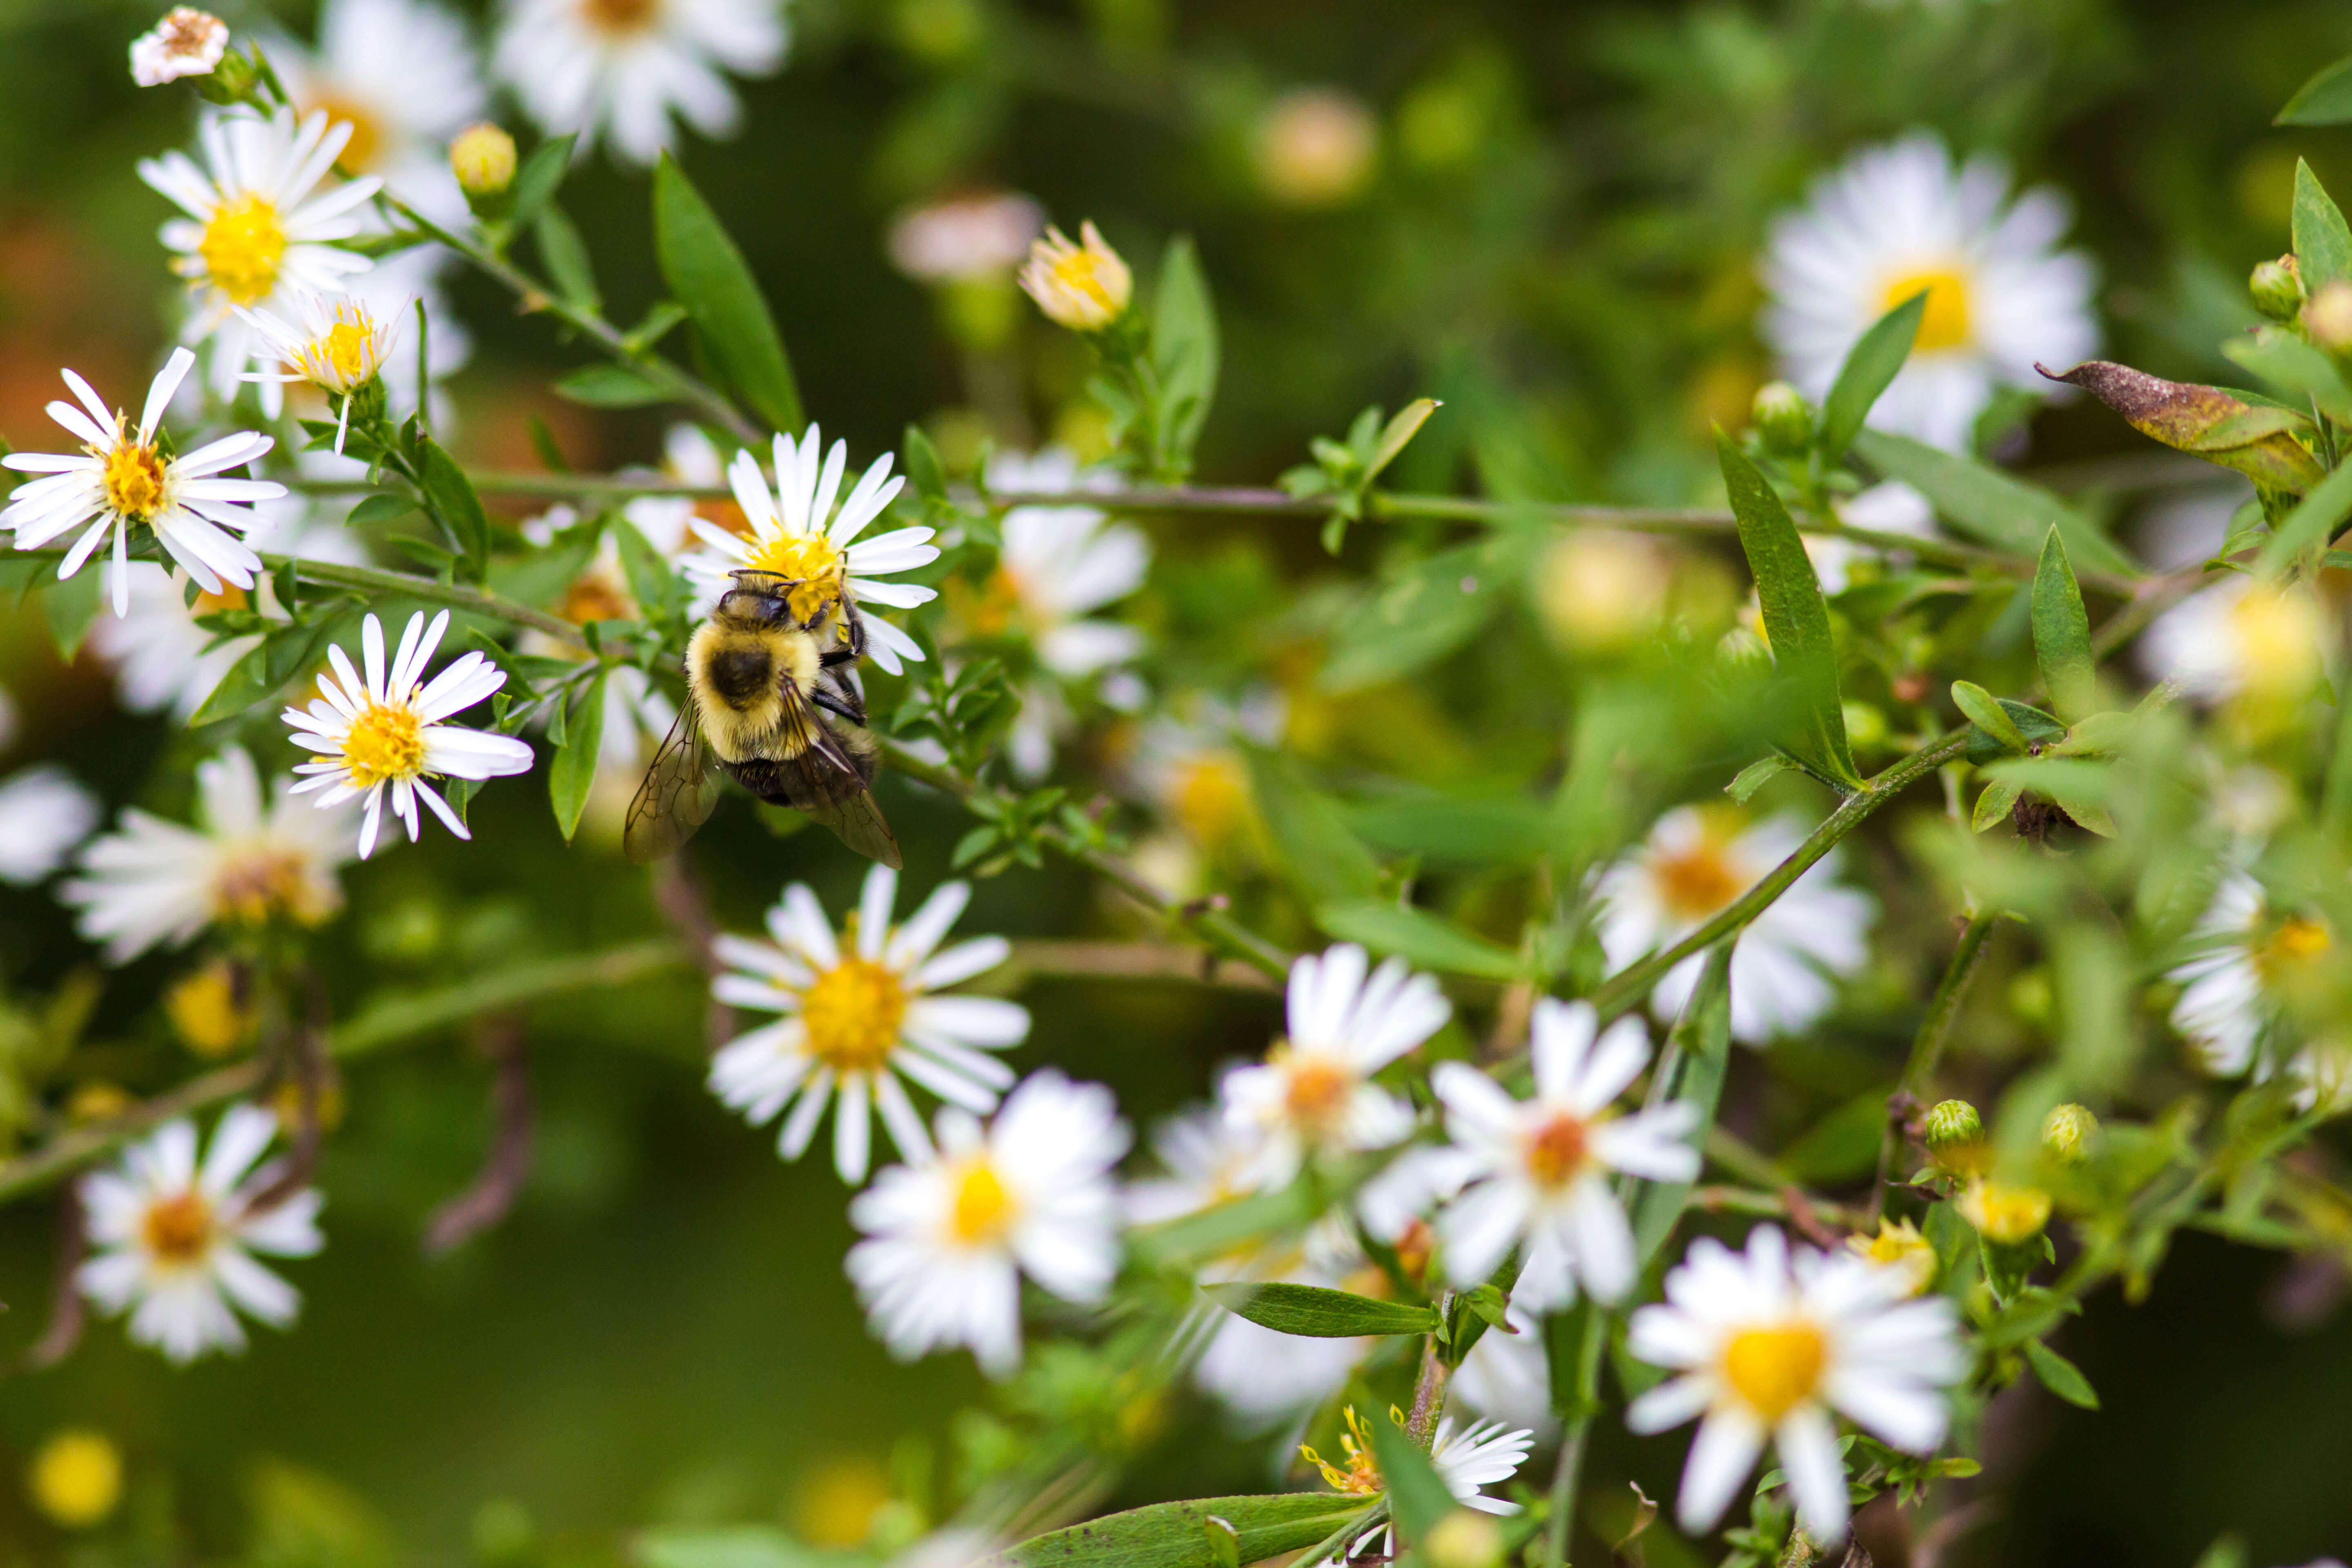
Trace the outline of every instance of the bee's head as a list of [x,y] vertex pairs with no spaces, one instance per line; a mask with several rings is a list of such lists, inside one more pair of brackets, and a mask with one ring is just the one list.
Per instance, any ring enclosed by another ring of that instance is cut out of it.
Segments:
[[723,595],[716,609],[719,617],[762,626],[796,625],[791,607],[791,590],[800,585],[798,581],[775,573],[747,568],[730,574],[736,584]]

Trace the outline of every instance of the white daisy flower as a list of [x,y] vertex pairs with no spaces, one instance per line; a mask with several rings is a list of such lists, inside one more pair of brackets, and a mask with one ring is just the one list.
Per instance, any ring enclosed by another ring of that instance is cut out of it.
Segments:
[[2168,973],[2167,979],[2183,988],[2169,1016],[2200,1068],[2215,1077],[2233,1078],[2258,1067],[2258,1047],[2267,1028],[2280,1016],[2282,995],[2323,973],[2334,957],[2335,940],[2328,925],[2317,917],[2271,910],[2260,884],[2243,872],[2232,871],[2224,878],[2189,939],[2204,950]]
[[156,26],[134,40],[130,48],[131,72],[137,86],[160,86],[180,78],[212,74],[224,58],[230,37],[229,27],[218,17],[193,7],[180,6],[170,11]]
[[244,379],[264,384],[309,384],[339,399],[333,452],[341,456],[347,435],[352,395],[381,374],[398,341],[404,308],[381,319],[362,301],[349,297],[334,300],[301,291],[292,300],[299,320],[291,322],[264,309],[234,308],[255,335],[254,350],[259,363],[283,365],[283,370],[246,372]]
[[80,876],[63,884],[60,899],[80,911],[77,928],[86,939],[104,943],[107,963],[121,964],[159,944],[184,945],[210,925],[257,928],[281,918],[312,928],[332,918],[344,904],[336,869],[352,858],[348,822],[295,799],[290,777],[278,780],[266,799],[251,754],[234,745],[196,767],[198,826],[182,826],[131,806],[123,812],[117,830],[89,845],[79,859]]
[[1619,1171],[1649,1180],[1685,1183],[1696,1179],[1700,1160],[1685,1140],[1696,1124],[1695,1108],[1679,1101],[1617,1116],[1611,1107],[1647,1066],[1652,1053],[1640,1018],[1622,1018],[1596,1037],[1597,1014],[1591,1004],[1538,1000],[1530,1022],[1535,1098],[1516,1100],[1489,1077],[1463,1062],[1441,1062],[1433,1073],[1432,1088],[1444,1107],[1454,1151],[1472,1174],[1470,1186],[1440,1216],[1447,1269],[1458,1286],[1472,1287],[1490,1277],[1514,1246],[1526,1243],[1514,1298],[1538,1312],[1566,1307],[1580,1287],[1605,1303],[1622,1300],[1636,1274],[1633,1236],[1610,1180]]
[[41,763],[0,779],[0,882],[29,887],[52,874],[97,826],[102,811],[95,796],[60,766]]
[[1145,1226],[1187,1216],[1239,1198],[1255,1191],[1255,1168],[1261,1154],[1263,1139],[1255,1128],[1234,1126],[1213,1106],[1199,1106],[1161,1121],[1150,1135],[1151,1149],[1165,1173],[1128,1184],[1121,1195],[1128,1224]]
[[279,37],[269,49],[271,64],[299,110],[323,110],[334,123],[352,128],[337,163],[350,174],[381,176],[390,190],[438,223],[463,224],[468,210],[444,153],[447,143],[485,113],[488,101],[469,31],[459,18],[429,0],[329,0],[319,15],[315,51]]
[[[1808,832],[1800,820],[1784,815],[1750,826],[1728,808],[1684,806],[1662,816],[1643,845],[1603,873],[1596,889],[1604,904],[1599,933],[1612,969],[1620,969],[1656,948],[1672,944],[1729,905],[1799,847]],[[1731,1026],[1734,1037],[1752,1044],[1804,1029],[1826,1013],[1835,998],[1832,979],[1856,973],[1867,961],[1866,933],[1876,911],[1869,896],[1833,881],[1842,856],[1834,848],[1738,933],[1730,970]],[[1705,955],[1695,953],[1663,976],[1652,994],[1662,1012],[1678,1012],[1697,983]]]
[[1051,1069],[1032,1076],[1013,1090],[989,1125],[955,1105],[943,1108],[937,1117],[938,1152],[909,1164],[887,1168],[851,1203],[850,1218],[866,1235],[849,1251],[845,1269],[893,1355],[908,1360],[941,1346],[966,1344],[991,1376],[1008,1374],[1021,1361],[1019,1277],[1024,1274],[1060,1299],[1088,1306],[1102,1300],[1118,1271],[1118,1204],[1111,1172],[1129,1146],[1129,1135],[1108,1089],[1073,1082]]
[[779,1020],[737,1037],[714,1057],[708,1080],[714,1094],[754,1125],[764,1125],[797,1099],[780,1132],[779,1153],[789,1161],[803,1153],[835,1092],[835,1163],[842,1180],[854,1185],[865,1181],[869,1163],[869,1110],[877,1110],[902,1158],[919,1163],[934,1153],[901,1077],[973,1113],[990,1111],[1015,1075],[992,1055],[1024,1040],[1031,1022],[1026,1008],[1000,998],[934,994],[1003,964],[1012,949],[1002,936],[980,937],[938,952],[940,943],[970,900],[970,883],[945,882],[899,927],[890,922],[898,875],[878,864],[868,870],[857,909],[838,941],[814,892],[803,882],[790,885],[766,920],[772,943],[721,934],[717,951],[732,970],[713,981],[713,995],[730,1005],[781,1015]]
[[904,212],[893,222],[887,238],[888,256],[898,271],[915,281],[938,285],[1006,276],[1022,264],[1044,225],[1044,211],[1031,197],[1009,192],[997,191],[962,195]]
[[2093,310],[2094,269],[2084,252],[2057,250],[2070,220],[2070,205],[2059,192],[2045,185],[2011,200],[2009,174],[1997,160],[1980,156],[1957,170],[1935,137],[1922,133],[1860,153],[1840,170],[1813,183],[1807,205],[1775,223],[1761,273],[1771,298],[1761,325],[1786,377],[1818,403],[1858,338],[1886,310],[1925,289],[1927,298],[1909,361],[1870,413],[1870,425],[1960,451],[1998,385],[2042,388],[2034,361],[2070,364],[2093,356],[2099,340]]
[[[456,409],[441,384],[470,361],[471,335],[451,309],[441,279],[455,259],[448,251],[434,246],[421,246],[378,258],[372,269],[346,280],[344,296],[399,333],[399,342],[380,366],[388,405],[397,420],[425,399],[431,423],[445,434],[456,424]],[[295,455],[306,476],[320,479],[358,479],[369,471],[364,462],[321,447]],[[297,410],[312,418],[330,417],[325,398],[296,390]],[[425,382],[420,386],[416,333],[419,303],[425,313]]]
[[740,122],[740,102],[720,69],[749,78],[771,74],[782,64],[789,37],[780,0],[509,0],[493,58],[493,70],[513,89],[532,119],[550,135],[580,132],[583,150],[606,135],[622,158],[648,166],[674,144],[673,111],[707,138],[730,137]]
[[0,516],[0,528],[14,529],[17,549],[35,549],[80,529],[59,565],[58,580],[69,579],[111,535],[111,588],[116,616],[129,611],[129,531],[138,523],[207,592],[219,595],[226,584],[250,590],[261,560],[239,537],[262,526],[250,502],[285,497],[285,488],[274,482],[226,476],[270,451],[273,438],[252,432],[237,432],[183,455],[165,457],[157,441],[162,416],[195,358],[184,348],[175,350],[152,383],[137,426],[121,411],[110,412],[88,382],[68,368],[61,373],[78,402],[54,401],[47,406],[51,418],[85,444],[81,454],[11,453],[0,461],[12,469],[49,476],[20,486]]
[[1635,1357],[1681,1374],[1633,1400],[1626,1422],[1636,1433],[1656,1433],[1701,1418],[1683,1476],[1676,1514],[1686,1532],[1711,1530],[1753,1468],[1768,1438],[1775,1445],[1804,1527],[1824,1544],[1843,1537],[1848,1519],[1847,1486],[1832,1415],[1839,1412],[1895,1448],[1931,1453],[1943,1440],[1949,1415],[1941,1391],[1967,1370],[1951,1304],[1938,1296],[1913,1300],[1906,1270],[1877,1266],[1852,1254],[1790,1248],[1778,1229],[1759,1226],[1741,1254],[1701,1237],[1665,1279],[1665,1302],[1639,1308],[1631,1318],[1628,1346]]
[[[164,224],[162,242],[175,254],[173,269],[188,281],[194,305],[183,341],[211,342],[210,386],[222,399],[231,397],[253,352],[252,329],[233,309],[265,307],[288,314],[298,289],[328,295],[345,292],[345,279],[370,268],[369,259],[334,244],[362,231],[361,209],[381,184],[373,175],[320,188],[352,134],[350,124],[331,124],[324,110],[300,117],[284,110],[267,119],[244,110],[209,115],[198,126],[205,167],[178,151],[138,163],[140,177],[188,215]],[[275,419],[283,401],[276,388],[262,386],[263,409]]]
[[1256,816],[1243,744],[1270,745],[1280,738],[1286,720],[1286,702],[1277,691],[1255,689],[1234,704],[1212,696],[1172,704],[1144,725],[1128,768],[1134,792],[1178,826],[1195,845],[1213,853],[1231,847],[1248,832]]
[[[1483,1487],[1508,1479],[1524,1464],[1535,1436],[1529,1429],[1508,1430],[1500,1421],[1475,1422],[1459,1429],[1451,1416],[1442,1418],[1433,1435],[1428,1458],[1458,1503],[1466,1509],[1504,1517],[1521,1511],[1519,1503],[1484,1494]],[[1326,1481],[1342,1493],[1371,1497],[1388,1490],[1372,1449],[1369,1426],[1350,1405],[1344,1412],[1345,1431],[1341,1438],[1345,1465],[1326,1461],[1311,1447],[1301,1446],[1301,1455],[1320,1469]],[[1348,1552],[1350,1559],[1377,1545],[1376,1558],[1394,1557],[1393,1527],[1360,1538]]]
[[394,815],[406,825],[412,843],[422,834],[416,803],[421,798],[456,836],[467,840],[471,833],[426,780],[450,776],[476,780],[527,773],[534,761],[530,745],[518,739],[448,724],[447,718],[488,698],[504,685],[505,674],[478,651],[467,651],[426,685],[422,679],[448,625],[449,612],[443,609],[427,626],[423,612],[414,614],[387,671],[382,623],[371,613],[362,626],[364,682],[339,645],[328,648],[334,673],[318,677],[319,696],[305,709],[289,707],[281,715],[296,745],[322,755],[322,760],[298,765],[295,793],[320,791],[320,808],[365,796],[357,854],[366,859],[376,844],[385,788],[391,787]]
[[2297,585],[2273,586],[2247,574],[2233,573],[2159,615],[2142,637],[2137,659],[2151,679],[2173,682],[2189,695],[2210,702],[2240,698],[2291,702],[2305,696],[2326,677],[2326,651],[2333,640],[2330,614],[2315,594]]
[[1408,1103],[1370,1081],[1374,1073],[1423,1043],[1447,1022],[1451,1009],[1433,977],[1412,973],[1402,959],[1391,958],[1371,972],[1364,948],[1346,943],[1296,960],[1289,970],[1286,1003],[1287,1038],[1275,1045],[1264,1064],[1229,1068],[1219,1083],[1224,1117],[1239,1130],[1261,1132],[1265,1141],[1255,1178],[1261,1190],[1279,1190],[1296,1178],[1309,1154],[1392,1146],[1411,1132],[1414,1120]]
[[[698,518],[691,527],[705,546],[681,563],[689,576],[709,588],[730,587],[730,573],[748,569],[774,573],[799,584],[789,595],[793,615],[804,623],[814,623],[829,601],[841,599],[910,609],[938,596],[933,588],[878,581],[877,577],[929,564],[939,554],[929,526],[908,527],[860,541],[866,527],[884,514],[905,483],[890,476],[891,454],[879,456],[835,510],[846,464],[846,443],[837,440],[829,454],[821,454],[819,429],[812,423],[797,444],[780,434],[772,446],[778,481],[772,493],[751,452],[740,450],[728,468],[728,480],[752,531],[747,536]],[[911,637],[877,615],[865,616],[872,656],[886,671],[900,673],[901,658],[920,661],[925,656]]]
[[129,1335],[183,1364],[211,1350],[241,1352],[247,1342],[236,1310],[274,1327],[290,1326],[300,1306],[298,1291],[252,1257],[255,1252],[287,1257],[311,1257],[324,1245],[315,1221],[322,1200],[316,1189],[303,1188],[265,1212],[251,1212],[249,1202],[270,1184],[277,1168],[268,1165],[247,1176],[278,1131],[277,1116],[243,1103],[224,1113],[200,1166],[196,1128],[186,1119],[171,1122],[129,1151],[118,1169],[86,1175],[79,1185],[93,1253],[75,1276],[80,1289],[109,1314],[131,1309]]

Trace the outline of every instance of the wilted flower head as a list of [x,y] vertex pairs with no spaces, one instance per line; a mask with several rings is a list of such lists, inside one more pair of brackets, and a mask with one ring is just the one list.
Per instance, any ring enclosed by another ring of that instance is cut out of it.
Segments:
[[1048,227],[1045,236],[1033,243],[1029,260],[1020,273],[1020,284],[1049,319],[1074,331],[1098,331],[1123,315],[1132,296],[1132,276],[1125,261],[1105,242],[1091,219],[1081,224],[1081,243],[1074,245],[1057,228]]
[[133,81],[143,87],[162,85],[183,77],[208,75],[220,64],[230,37],[228,26],[218,17],[190,6],[173,8],[154,27],[133,41],[129,53]]

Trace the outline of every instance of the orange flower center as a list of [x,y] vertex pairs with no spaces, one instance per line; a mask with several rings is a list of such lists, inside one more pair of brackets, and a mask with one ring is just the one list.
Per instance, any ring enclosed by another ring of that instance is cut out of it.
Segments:
[[1587,1163],[1591,1131],[1585,1121],[1565,1111],[1554,1115],[1533,1133],[1528,1143],[1526,1157],[1528,1170],[1536,1182],[1546,1186],[1563,1186],[1576,1177]]
[[593,27],[608,35],[625,37],[648,30],[655,25],[662,0],[582,0],[581,14]]
[[1796,1321],[1746,1330],[1733,1336],[1724,1352],[1723,1377],[1766,1426],[1772,1426],[1815,1393],[1827,1359],[1827,1347],[1821,1331],[1806,1322]]
[[577,579],[568,590],[558,613],[564,618],[579,625],[605,620],[626,620],[635,618],[636,611],[631,597],[603,573],[593,571]]
[[1333,1122],[1343,1111],[1356,1082],[1356,1074],[1343,1063],[1325,1055],[1291,1055],[1286,1047],[1277,1047],[1276,1060],[1287,1068],[1284,1104],[1291,1120],[1311,1129],[1320,1129]]
[[355,101],[328,93],[309,107],[325,110],[331,121],[351,125],[352,133],[337,162],[341,168],[352,174],[364,174],[375,168],[387,142],[383,127],[376,114]]
[[213,889],[214,908],[219,919],[257,927],[283,913],[306,925],[317,925],[332,913],[312,886],[306,857],[285,849],[260,848],[223,863],[215,876]]
[[142,1221],[142,1237],[147,1248],[159,1263],[184,1268],[199,1262],[208,1251],[215,1233],[215,1218],[209,1202],[194,1189],[151,1202]]
[[1731,864],[1721,845],[1708,839],[1682,853],[1659,858],[1654,864],[1654,874],[1659,895],[1670,912],[1681,921],[1699,921],[1711,916],[1738,898],[1749,885],[1748,879]]

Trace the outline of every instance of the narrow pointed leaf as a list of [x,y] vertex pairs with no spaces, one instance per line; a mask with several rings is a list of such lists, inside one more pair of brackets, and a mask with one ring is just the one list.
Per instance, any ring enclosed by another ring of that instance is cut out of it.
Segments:
[[2037,1377],[2049,1391],[2069,1403],[2088,1410],[2099,1409],[2099,1401],[2087,1378],[2070,1362],[2039,1340],[2028,1340],[2024,1345],[2025,1355]]
[[2258,485],[2299,495],[2319,481],[2326,471],[2289,431],[2309,425],[2290,412],[2261,409],[2215,386],[2170,382],[2112,362],[2087,361],[2061,374],[2042,374],[2084,389],[2145,435],[2163,444],[2245,474]]
[[1440,1315],[1429,1306],[1369,1298],[1337,1289],[1286,1282],[1234,1282],[1202,1284],[1202,1291],[1225,1310],[1280,1333],[1300,1337],[1349,1338],[1373,1335],[1429,1332],[1437,1327]]
[[1151,356],[1160,395],[1158,462],[1162,478],[1178,480],[1190,472],[1193,451],[1214,396],[1220,365],[1220,342],[1213,304],[1191,237],[1179,235],[1167,247],[1159,276],[1151,340]]
[[1400,1427],[1381,1415],[1374,1415],[1367,1424],[1374,1453],[1389,1491],[1393,1517],[1404,1545],[1421,1542],[1457,1505],[1452,1492],[1426,1453]]
[[716,216],[677,163],[665,153],[656,171],[652,188],[656,258],[670,291],[687,312],[699,344],[724,381],[757,417],[780,433],[797,433],[805,422],[793,374],[779,331],[747,263]]
[[575,835],[593,782],[600,752],[609,670],[599,670],[568,716],[561,746],[549,770],[551,802],[558,825],[567,842]]
[[1979,796],[1972,812],[1970,825],[1973,832],[1981,834],[2009,819],[2022,794],[2021,786],[1996,779],[1989,784]]
[[1951,695],[1956,705],[1976,728],[2011,752],[2022,755],[2029,749],[2026,739],[2013,721],[1989,691],[1973,682],[1959,680],[1952,683]]
[[[2352,393],[2332,358],[2308,341],[2283,328],[2271,326],[2222,344],[2224,355],[2269,384],[2283,397],[2295,402],[2309,399],[2329,418],[2340,424],[2352,424]],[[2277,409],[2273,415],[2290,412]]]
[[1252,747],[1246,752],[1253,793],[1278,861],[1293,885],[1310,903],[1372,899],[1381,886],[1379,862],[1350,830],[1336,805],[1310,786],[1297,766],[1281,753]]
[[2294,247],[2306,294],[2315,294],[2329,282],[2352,280],[2352,232],[2336,202],[2330,197],[2306,162],[2298,158],[2294,195],[2292,225]]
[[61,660],[72,662],[100,614],[106,595],[105,577],[111,565],[99,556],[93,556],[74,577],[59,581],[52,575],[41,583],[41,598],[52,637]]
[[2308,79],[2274,118],[2273,125],[2321,126],[2352,122],[2352,57],[2328,66]]
[[1300,1492],[1258,1496],[1223,1497],[1156,1504],[1116,1513],[1033,1538],[983,1561],[980,1568],[1216,1568],[1218,1554],[1207,1537],[1204,1525],[1212,1518],[1225,1521],[1238,1535],[1237,1555],[1247,1563],[1314,1546],[1368,1507],[1363,1498],[1328,1492]]
[[428,436],[419,440],[419,468],[425,504],[464,557],[467,575],[475,582],[481,581],[487,571],[490,541],[489,521],[472,482],[448,453]]
[[2032,589],[2032,623],[2037,658],[2044,686],[2059,716],[2071,721],[2089,715],[2096,702],[2095,670],[2087,612],[2060,535],[2054,526],[2045,539]]
[[525,159],[509,189],[512,203],[507,220],[519,228],[532,225],[541,208],[557,193],[571,167],[577,133],[544,141]]
[[1438,400],[1423,397],[1415,400],[1390,419],[1383,430],[1366,467],[1366,482],[1374,479],[1399,456],[1431,416],[1442,405]]
[[2141,569],[2086,516],[2051,491],[1971,458],[1948,452],[1887,431],[1864,431],[1855,439],[1854,451],[1884,477],[1901,480],[1920,491],[1952,526],[1985,543],[2030,558],[2038,552],[2048,529],[2055,525],[2066,541],[2071,557],[2086,568],[2116,576],[2138,575]]
[[2281,521],[2262,552],[2255,567],[2258,574],[2278,574],[2307,551],[2325,544],[2352,512],[2352,462],[2334,470],[2305,493],[2292,511]]
[[[2026,752],[2036,746],[2047,749],[2066,740],[2069,729],[2052,715],[2016,700],[2000,699],[1996,704],[2023,739]],[[1969,762],[1982,765],[2017,755],[2017,750],[1982,725],[1976,725],[1968,739],[1964,754]]]
[[1717,430],[1718,457],[1742,544],[1755,579],[1775,666],[1799,693],[1804,714],[1804,729],[1792,749],[1827,774],[1858,786],[1860,783],[1844,729],[1837,674],[1837,659],[1825,604],[1815,572],[1790,513],[1762,475],[1729,437]]
[[1865,331],[1847,355],[1822,405],[1820,441],[1824,458],[1832,461],[1843,454],[1864,426],[1869,412],[1901,369],[1912,349],[1927,301],[1926,289],[1894,307]]

